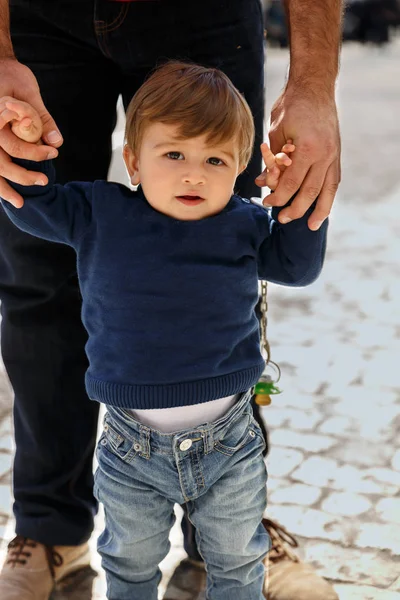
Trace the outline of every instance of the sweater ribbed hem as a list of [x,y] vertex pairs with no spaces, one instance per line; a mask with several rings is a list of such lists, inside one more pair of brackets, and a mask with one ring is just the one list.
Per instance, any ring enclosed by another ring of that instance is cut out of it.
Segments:
[[248,369],[221,376],[196,381],[171,384],[143,385],[124,384],[102,381],[87,374],[85,379],[87,392],[90,398],[106,404],[122,408],[135,409],[158,409],[198,404],[240,393],[249,389],[256,384],[266,364],[262,362]]

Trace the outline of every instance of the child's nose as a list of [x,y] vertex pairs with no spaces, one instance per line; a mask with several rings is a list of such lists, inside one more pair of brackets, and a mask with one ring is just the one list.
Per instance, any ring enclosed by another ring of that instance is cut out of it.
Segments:
[[197,185],[204,184],[205,182],[205,174],[203,170],[199,168],[192,168],[184,173],[183,178],[184,183],[192,185]]

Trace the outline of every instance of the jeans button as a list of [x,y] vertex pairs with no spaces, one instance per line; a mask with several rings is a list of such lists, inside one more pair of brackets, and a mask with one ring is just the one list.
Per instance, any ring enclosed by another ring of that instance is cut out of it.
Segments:
[[181,451],[185,451],[189,449],[192,445],[192,441],[191,439],[187,439],[181,442],[179,447]]

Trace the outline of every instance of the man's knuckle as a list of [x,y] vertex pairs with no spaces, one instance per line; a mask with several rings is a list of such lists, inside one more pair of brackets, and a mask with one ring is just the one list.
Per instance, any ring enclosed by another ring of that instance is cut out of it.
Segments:
[[292,193],[298,190],[299,186],[299,182],[295,179],[288,177],[285,182],[285,186],[288,191]]
[[330,208],[325,208],[325,207],[317,211],[315,211],[315,213],[319,220],[323,221],[324,220],[330,215]]
[[326,184],[326,190],[329,195],[332,196],[336,195],[339,186],[339,182],[334,182]]
[[304,192],[305,196],[308,200],[314,201],[316,199],[320,192],[320,188],[315,186],[308,186],[305,190]]
[[18,142],[10,141],[6,150],[10,155],[11,156],[17,158],[21,158],[21,148],[19,143]]

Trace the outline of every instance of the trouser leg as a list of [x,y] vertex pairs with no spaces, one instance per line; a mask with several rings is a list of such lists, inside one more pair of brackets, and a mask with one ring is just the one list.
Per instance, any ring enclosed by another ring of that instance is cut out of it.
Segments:
[[95,494],[104,507],[105,515],[105,528],[98,540],[98,550],[102,558],[102,565],[106,572],[108,600],[157,600],[157,590],[161,577],[159,565],[170,549],[169,534],[175,520],[173,499],[168,499],[162,490],[166,488],[165,480],[171,477],[171,487],[179,488],[179,480],[175,469],[169,469],[170,462],[163,460],[163,456],[144,458],[133,449],[133,441],[121,430],[117,429],[118,443],[110,428],[115,426],[108,423],[98,446],[97,455],[99,465],[95,477]]
[[[229,451],[224,440],[224,448],[220,447],[225,465],[220,467],[218,480],[212,483],[208,491],[194,500],[188,503],[189,517],[195,526],[198,548],[207,565],[207,600],[263,600],[264,566],[262,561],[270,547],[269,537],[261,521],[266,505],[266,470],[262,455],[263,443],[261,435],[253,433],[252,441],[227,458],[224,454]],[[237,424],[231,427],[239,428]],[[219,450],[212,451],[217,454]]]
[[[84,373],[88,365],[84,350],[86,335],[80,319],[81,301],[76,275],[76,255],[70,248],[34,238],[16,229],[1,210],[0,215],[0,295],[2,302],[2,325],[1,338],[3,359],[15,393],[14,407],[16,451],[14,467],[14,507],[17,533],[50,545],[79,545],[91,535],[96,504],[92,491],[92,455],[96,437],[98,406],[87,398],[84,387]],[[11,27],[14,46],[18,59],[29,66],[37,76],[44,102],[63,133],[65,142],[55,163],[59,181],[106,178],[111,152],[110,136],[114,125],[117,82],[107,61],[91,47],[51,24],[62,7],[52,3],[11,1]],[[83,1],[80,9],[91,7],[92,3]],[[75,2],[78,13],[75,17],[79,22],[79,7]],[[90,19],[85,27],[91,32]]]

